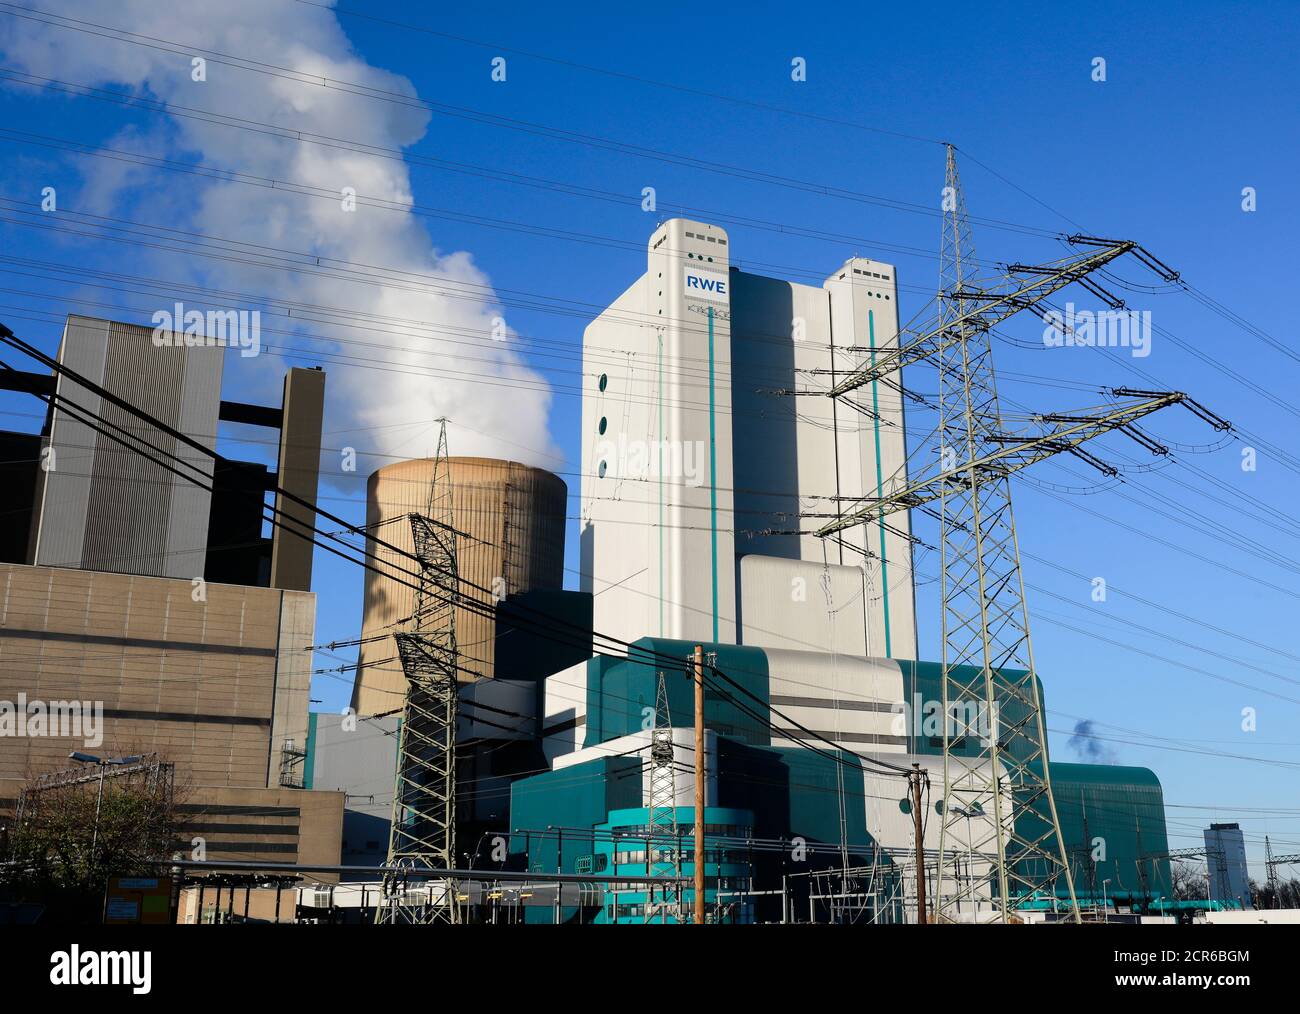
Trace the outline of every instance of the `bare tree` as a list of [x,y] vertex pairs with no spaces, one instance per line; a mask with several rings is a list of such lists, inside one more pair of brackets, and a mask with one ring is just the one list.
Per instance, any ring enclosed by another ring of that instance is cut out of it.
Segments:
[[1174,861],[1171,865],[1171,890],[1173,898],[1178,901],[1205,900],[1207,893],[1207,880],[1205,871],[1200,867],[1186,862]]
[[1300,880],[1295,879],[1283,880],[1279,879],[1276,892],[1266,883],[1262,884],[1252,879],[1250,885],[1252,904],[1258,909],[1289,909],[1300,908]]

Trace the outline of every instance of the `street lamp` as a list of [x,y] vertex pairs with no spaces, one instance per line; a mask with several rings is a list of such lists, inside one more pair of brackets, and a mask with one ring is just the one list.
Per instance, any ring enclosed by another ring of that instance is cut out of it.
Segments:
[[93,864],[97,845],[97,837],[103,790],[105,768],[109,766],[120,766],[138,763],[143,759],[139,756],[132,756],[121,758],[102,758],[78,751],[74,751],[69,754],[69,759],[80,763],[97,765],[99,770],[95,818],[92,839],[91,860]]

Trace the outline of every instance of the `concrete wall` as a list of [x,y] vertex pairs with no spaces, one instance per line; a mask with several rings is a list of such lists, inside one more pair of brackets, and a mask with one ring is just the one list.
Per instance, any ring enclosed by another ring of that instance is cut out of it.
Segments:
[[543,719],[542,723],[543,749],[548,762],[561,755],[570,753],[580,748],[585,738],[588,662],[581,662],[546,679],[543,694]]
[[200,786],[181,791],[179,809],[185,822],[177,849],[188,857],[201,858],[193,851],[201,841],[208,860],[259,861],[313,865],[339,865],[343,826],[344,793],[335,791],[308,791],[279,788]]
[[891,383],[872,384],[853,395],[859,410],[816,393],[898,342],[897,285],[893,266],[855,257],[818,287],[730,270],[730,240],[717,226],[673,218],[650,237],[646,271],[585,330],[581,523],[583,589],[594,594],[595,628],[629,641],[645,635],[735,644],[745,594],[735,559],[751,555],[860,568],[865,634],[861,655],[915,658],[916,632],[908,520],[903,512],[879,524],[848,529],[834,542],[808,534],[835,513],[890,491],[907,476],[902,397]]
[[675,218],[657,228],[648,243],[647,272],[585,329],[581,522],[583,590],[594,594],[594,628],[629,641],[645,635],[734,643],[736,626],[733,517],[731,334],[729,242],[723,229]]
[[395,781],[399,719],[395,716],[372,719],[316,712],[313,716],[315,728],[311,758],[311,787],[315,790],[340,791],[344,797],[341,862],[352,865],[376,865],[386,861]]
[[[851,396],[862,411],[854,411],[830,399],[836,436],[835,468],[843,510],[847,513],[856,506],[854,497],[873,498],[886,495],[907,484],[908,468],[903,397],[897,388],[905,379],[896,372],[884,380],[862,387]],[[878,522],[842,532],[842,539],[871,553],[863,562],[866,575],[869,637],[868,654],[903,659],[917,658],[915,599],[908,512],[899,511]],[[900,339],[897,275],[895,267],[865,258],[851,258],[823,283],[831,299],[832,332],[831,339],[832,382],[870,363],[879,352],[897,348]],[[814,548],[812,559],[820,559],[820,548]],[[847,553],[842,563],[853,562]]]
[[780,735],[782,730],[808,740],[807,734],[798,731],[792,722],[818,733],[849,751],[903,752],[908,738],[897,731],[897,705],[902,699],[902,674],[893,660],[832,655],[828,653],[771,649],[765,651],[768,659],[770,700],[774,727],[772,741],[774,746],[794,746],[794,741]]
[[826,651],[858,656],[868,655],[868,592],[862,567],[747,554],[738,561],[740,583],[741,643],[758,647]]
[[305,591],[310,590],[314,546],[311,539],[297,533],[314,525],[316,519],[314,511],[284,494],[291,494],[312,504],[316,503],[326,374],[318,369],[291,368],[285,376],[282,404],[282,416],[276,482],[283,492],[276,495],[277,518],[286,516],[299,524],[274,527],[270,582],[271,587]]
[[1205,913],[1205,921],[1210,924],[1223,925],[1266,924],[1300,924],[1300,909],[1283,909],[1255,910],[1245,911],[1229,911],[1209,912]]
[[82,735],[0,736],[0,796],[11,799],[27,776],[64,768],[71,749],[107,756],[156,751],[177,766],[177,783],[198,786],[266,786],[279,784],[280,748],[286,739],[305,745],[313,627],[315,598],[311,593],[211,584],[202,589],[207,601],[196,601],[191,581],[19,565],[0,565],[0,703],[78,701],[102,708],[103,722],[97,744]]

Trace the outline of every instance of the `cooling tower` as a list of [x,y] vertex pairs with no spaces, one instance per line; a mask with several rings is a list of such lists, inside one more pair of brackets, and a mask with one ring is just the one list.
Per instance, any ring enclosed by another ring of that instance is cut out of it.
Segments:
[[[488,609],[457,608],[455,620],[463,680],[494,677],[494,621],[491,609],[501,597],[537,589],[562,588],[567,486],[552,473],[519,463],[478,457],[448,458],[448,474],[452,489],[454,527],[465,536],[456,540],[461,592]],[[360,715],[384,714],[401,708],[405,686],[392,634],[402,628],[414,609],[415,591],[398,580],[368,570],[365,577],[362,636],[352,705]],[[427,511],[434,468],[433,459],[419,459],[387,465],[369,476],[367,522],[377,537],[407,552],[413,552],[412,532],[403,516]],[[390,566],[416,571],[415,563],[382,546],[372,546],[382,571]]]

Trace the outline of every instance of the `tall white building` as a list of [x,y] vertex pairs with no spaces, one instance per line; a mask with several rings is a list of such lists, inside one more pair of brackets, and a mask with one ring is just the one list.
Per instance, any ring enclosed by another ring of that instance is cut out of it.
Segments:
[[902,397],[895,388],[881,382],[857,391],[857,409],[833,398],[780,392],[828,390],[836,379],[898,343],[897,277],[892,265],[852,258],[817,287],[748,273],[730,266],[730,239],[720,227],[676,218],[657,227],[648,243],[647,270],[585,330],[584,340],[583,461],[581,536],[583,587],[594,595],[594,629],[628,640],[650,636],[884,657],[916,658],[914,597],[907,515],[844,531],[839,542],[805,534],[860,498],[873,496],[906,466]]

